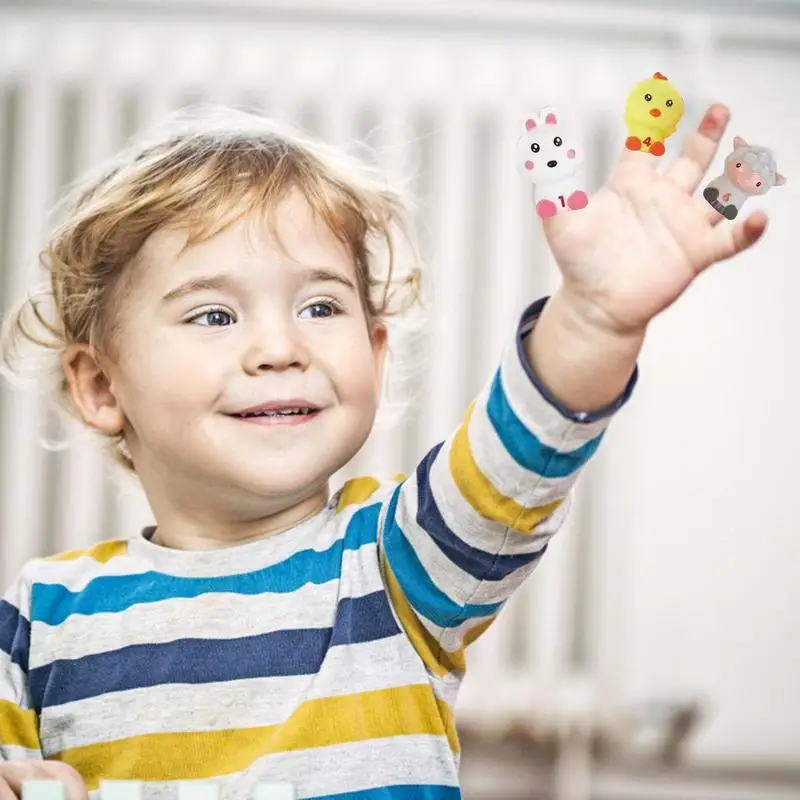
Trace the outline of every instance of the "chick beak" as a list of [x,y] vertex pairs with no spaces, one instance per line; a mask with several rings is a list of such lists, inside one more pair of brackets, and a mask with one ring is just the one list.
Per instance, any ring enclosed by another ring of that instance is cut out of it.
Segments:
[[656,108],[652,108],[649,113],[653,116],[656,117],[660,117],[661,115],[661,111]]

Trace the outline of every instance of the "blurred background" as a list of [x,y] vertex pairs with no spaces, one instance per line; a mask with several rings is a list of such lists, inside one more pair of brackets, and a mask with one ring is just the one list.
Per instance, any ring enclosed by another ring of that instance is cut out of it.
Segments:
[[[686,113],[662,160],[668,165],[711,101],[728,103],[734,117],[707,180],[720,174],[734,135],[773,148],[788,184],[747,202],[746,212],[767,208],[772,222],[761,245],[705,274],[682,301],[655,321],[644,353],[636,398],[620,415],[579,487],[572,516],[538,571],[472,651],[459,708],[465,798],[580,800],[773,800],[800,797],[800,469],[798,243],[794,232],[800,201],[800,2],[569,2],[406,0],[98,1],[0,2],[0,309],[39,279],[37,255],[48,229],[48,213],[66,182],[173,109],[200,102],[224,103],[280,117],[337,143],[363,141],[377,149],[390,175],[408,181],[437,295],[417,387],[425,401],[398,424],[376,432],[363,454],[341,476],[409,472],[428,447],[448,434],[491,373],[521,309],[555,287],[557,275],[513,159],[520,118],[527,110],[557,104],[589,153],[583,172],[592,191],[606,178],[624,142],[623,112],[628,89],[657,70],[669,76],[685,97]],[[5,587],[28,558],[130,534],[151,520],[147,504],[135,488],[121,490],[91,439],[52,453],[39,440],[65,433],[34,390],[12,391],[5,383],[0,394],[0,577]]]

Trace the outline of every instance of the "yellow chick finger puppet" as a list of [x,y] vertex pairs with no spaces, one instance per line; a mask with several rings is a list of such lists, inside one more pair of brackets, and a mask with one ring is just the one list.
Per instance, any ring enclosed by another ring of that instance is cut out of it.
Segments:
[[665,152],[664,140],[674,133],[684,112],[684,101],[674,85],[660,72],[656,72],[653,76],[638,83],[631,91],[627,100],[624,120],[628,128],[627,150],[644,150],[655,156],[662,156]]

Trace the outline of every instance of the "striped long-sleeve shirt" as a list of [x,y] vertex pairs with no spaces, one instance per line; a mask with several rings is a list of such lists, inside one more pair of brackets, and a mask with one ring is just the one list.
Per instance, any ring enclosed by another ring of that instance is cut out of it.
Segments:
[[143,780],[146,798],[173,800],[176,781],[215,780],[226,798],[250,800],[259,781],[290,781],[299,798],[338,798],[352,800],[454,800],[459,797],[459,746],[452,712],[465,667],[464,649],[487,629],[516,587],[531,573],[566,514],[570,487],[598,444],[614,412],[626,402],[636,378],[615,405],[596,417],[570,413],[545,393],[525,358],[524,341],[545,301],[529,307],[494,376],[453,434],[430,450],[409,478],[382,484],[370,477],[348,481],[321,513],[286,532],[253,543],[214,551],[175,551],[153,544],[146,529],[133,537],[30,562],[0,603],[0,761],[44,757],[75,766],[93,793],[103,779]]

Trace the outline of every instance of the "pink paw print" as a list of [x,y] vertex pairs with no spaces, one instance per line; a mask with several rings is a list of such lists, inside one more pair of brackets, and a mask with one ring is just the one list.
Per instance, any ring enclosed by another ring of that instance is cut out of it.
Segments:
[[585,192],[579,190],[572,193],[567,200],[567,206],[572,210],[577,210],[585,208],[588,204],[588,198]]
[[557,214],[557,206],[551,200],[542,200],[537,203],[536,208],[539,217],[542,219],[553,217]]

